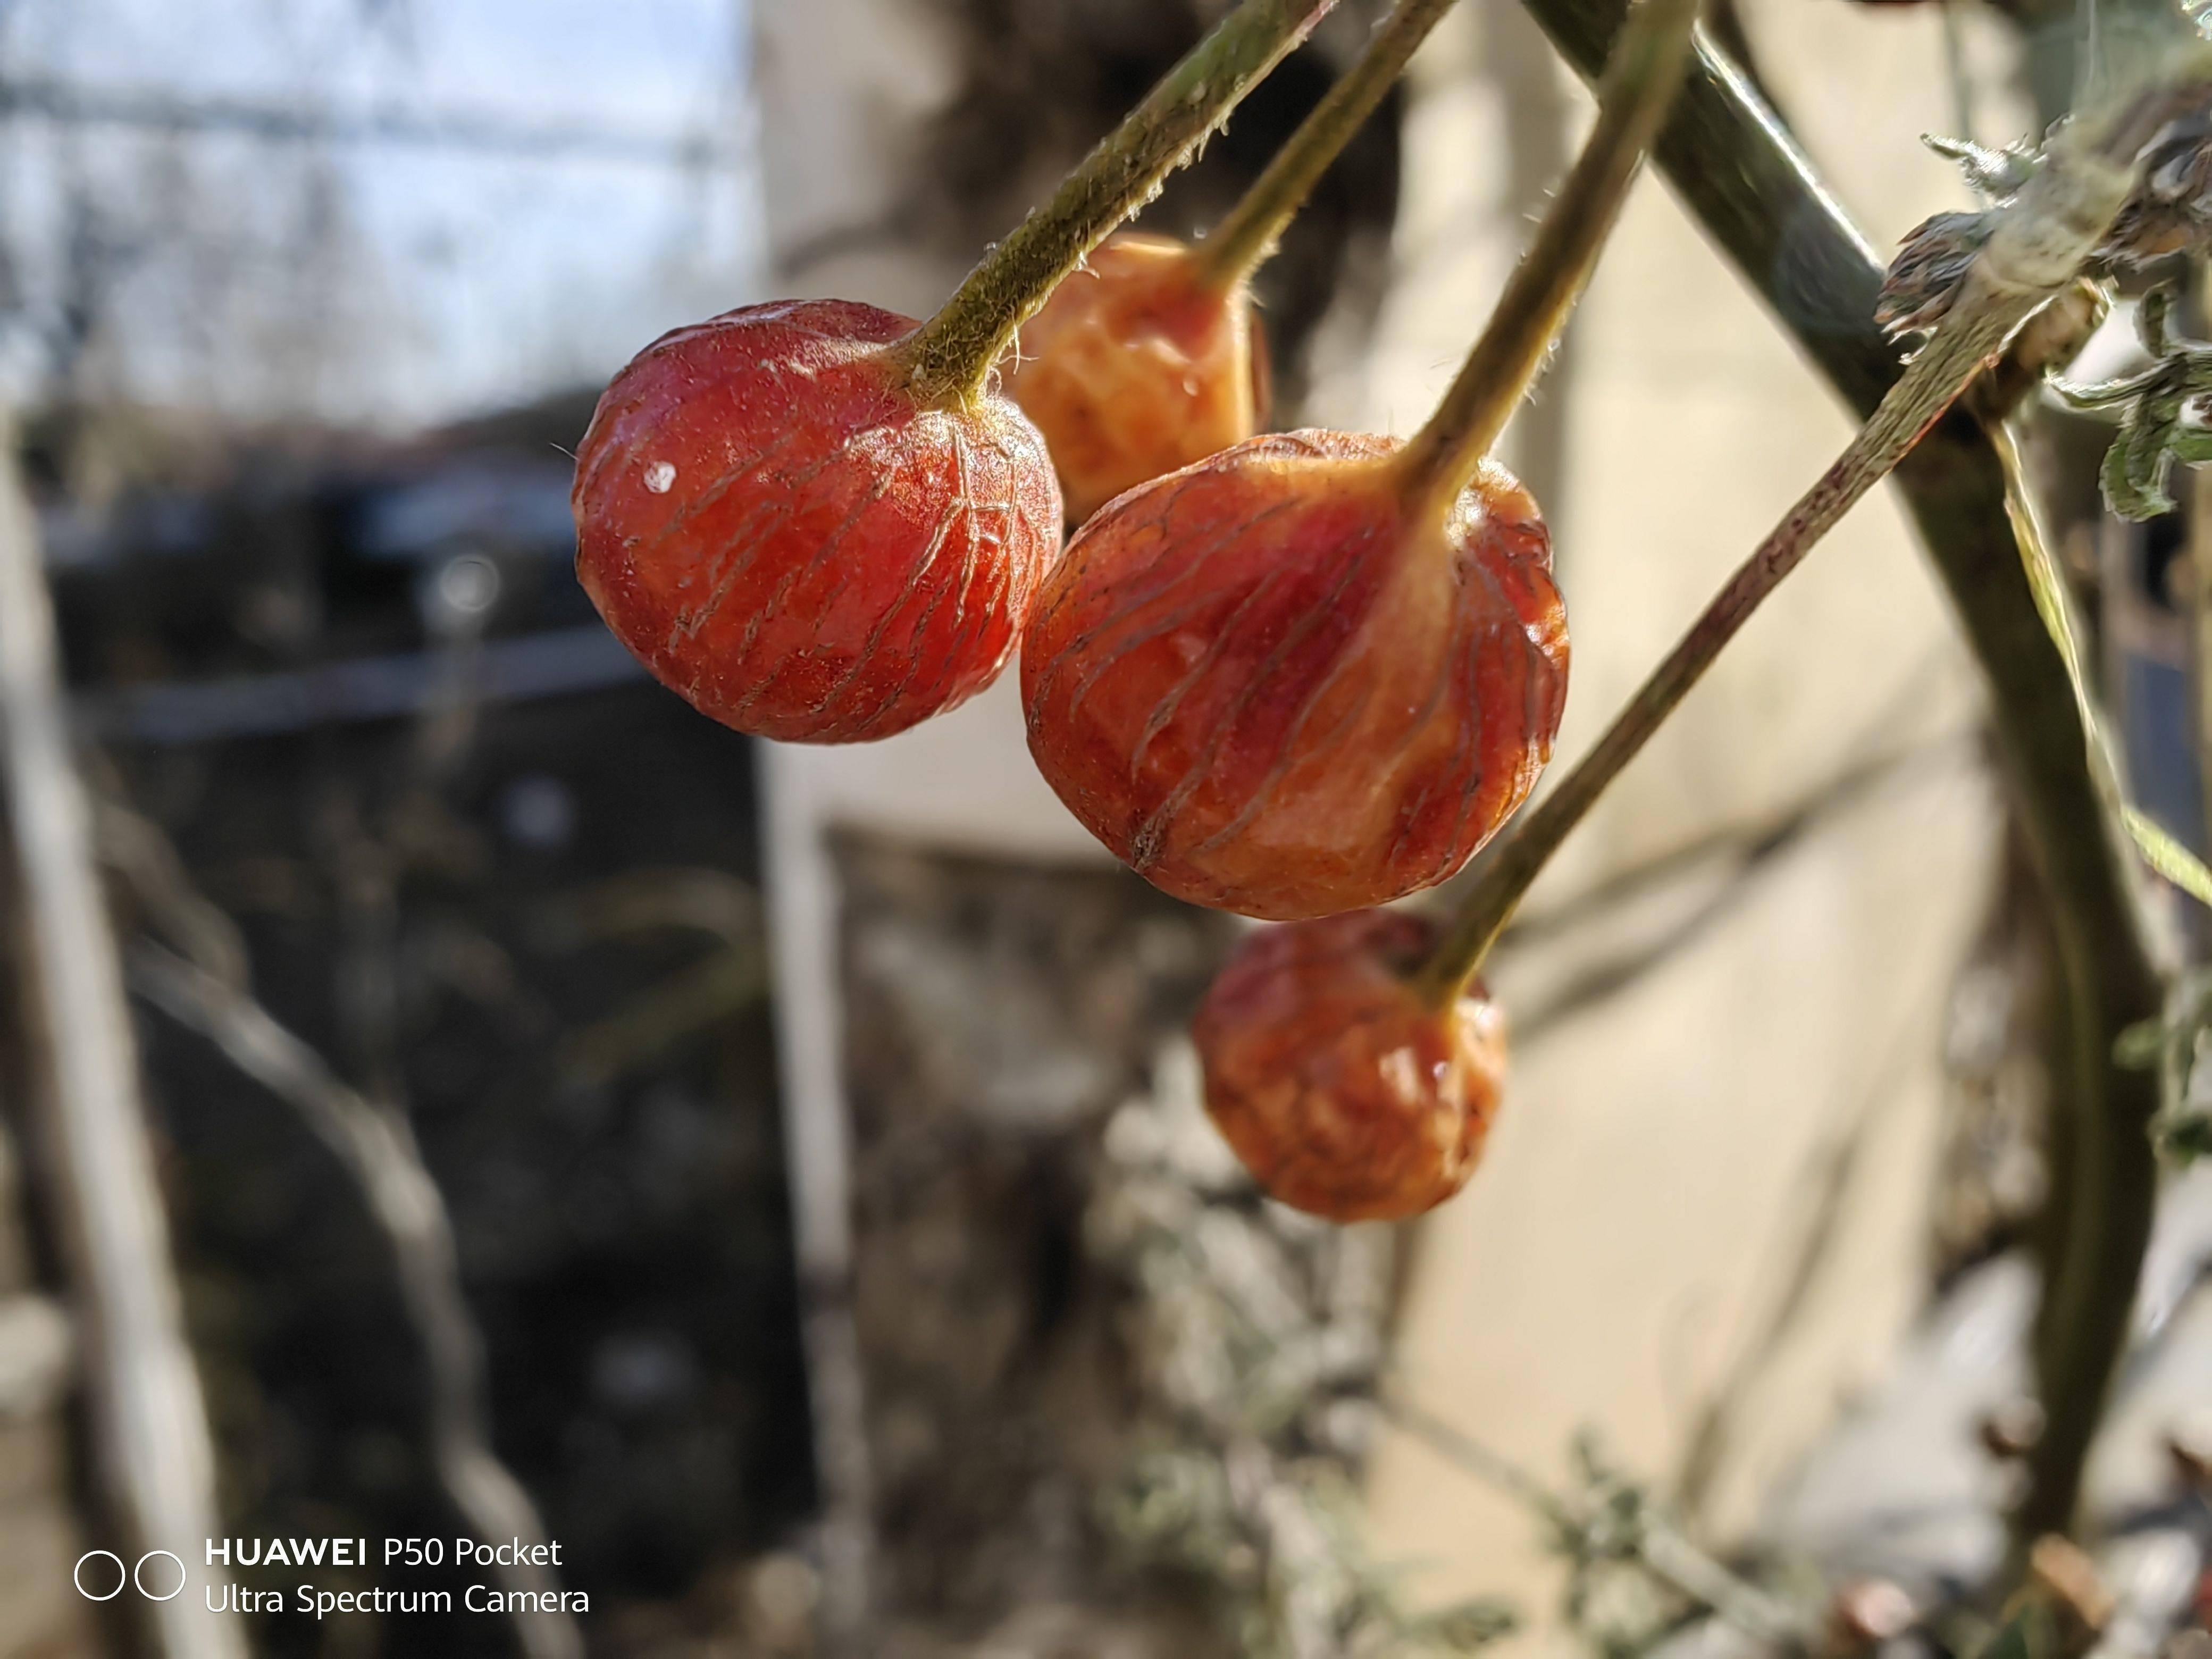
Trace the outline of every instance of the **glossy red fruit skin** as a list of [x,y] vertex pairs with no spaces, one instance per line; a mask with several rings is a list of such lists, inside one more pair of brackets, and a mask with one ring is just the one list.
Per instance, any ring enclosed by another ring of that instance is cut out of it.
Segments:
[[1164,890],[1190,902],[1271,920],[1297,920],[1376,906],[1455,874],[1527,796],[1547,758],[1564,707],[1569,654],[1563,605],[1551,577],[1549,539],[1534,502],[1504,469],[1487,465],[1442,526],[1408,503],[1392,440],[1306,431],[1254,440],[1121,496],[1082,528],[1047,580],[1024,638],[1022,683],[1032,757],[1064,803],[1115,854]]
[[1419,918],[1386,911],[1366,911],[1263,929],[1249,938],[1217,978],[1194,1022],[1209,1115],[1267,1194],[1292,1207],[1339,1222],[1403,1219],[1425,1212],[1460,1191],[1473,1173],[1499,1103],[1508,1057],[1503,1013],[1477,988],[1443,1010],[1423,1000],[1410,979],[1434,943],[1433,929]]
[[1061,534],[1060,495],[1042,439],[1009,400],[988,392],[966,410],[924,408],[902,386],[892,345],[916,326],[911,319],[866,305],[826,300],[753,305],[664,336],[622,370],[602,397],[581,447],[573,495],[579,578],[609,626],[657,678],[715,720],[750,734],[790,741],[833,743],[880,739],[965,701],[1003,672]]
[[1264,337],[1254,325],[1249,293],[1241,280],[1224,293],[1205,283],[1194,251],[1174,239],[1125,231],[1107,240],[1023,328],[1016,365],[1006,389],[1042,432],[1054,460],[1069,520],[1079,523],[1122,492],[1252,436],[1266,416],[1267,389]]

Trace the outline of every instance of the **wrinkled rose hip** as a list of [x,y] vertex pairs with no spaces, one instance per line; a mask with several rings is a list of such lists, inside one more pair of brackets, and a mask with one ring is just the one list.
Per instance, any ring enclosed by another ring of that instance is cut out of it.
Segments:
[[1326,431],[1259,437],[1121,496],[1082,528],[1045,582],[1023,642],[1022,685],[1032,755],[1060,799],[1115,854],[1165,891],[1194,902],[1279,921],[1377,906],[1455,873],[1528,795],[1549,754],[1564,707],[1569,654],[1563,604],[1551,577],[1549,538],[1533,501],[1507,471],[1487,462],[1446,511],[1408,487],[1395,441]]
[[1079,523],[1120,493],[1254,435],[1267,412],[1264,342],[1254,326],[1248,292],[1241,276],[1223,288],[1210,283],[1193,249],[1170,238],[1123,232],[1109,239],[1022,329],[1018,363],[1006,388],[1043,434],[1055,465],[1069,519]]
[[1037,432],[1007,399],[988,392],[964,408],[926,407],[905,389],[895,344],[915,329],[914,320],[866,305],[826,300],[750,306],[665,336],[634,359],[604,393],[581,447],[574,491],[579,578],[609,626],[657,678],[709,716],[743,732],[797,742],[856,742],[887,737],[966,700],[1002,672],[1060,536],[1061,507],[1049,459]]
[[1424,1212],[1460,1191],[1474,1170],[1498,1103],[1508,1058],[1503,1015],[1478,988],[1440,1008],[1423,996],[1411,978],[1434,943],[1433,930],[1419,917],[1369,911],[1265,929],[1248,939],[1213,983],[1193,1026],[1204,1068],[1206,1107],[1224,1136],[1268,1195],[1295,1208],[1338,1222],[1401,1219]]

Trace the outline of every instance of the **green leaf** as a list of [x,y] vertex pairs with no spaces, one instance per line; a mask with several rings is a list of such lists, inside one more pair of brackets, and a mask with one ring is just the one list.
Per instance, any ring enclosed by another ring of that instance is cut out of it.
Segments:
[[2153,1127],[2160,1154],[2172,1164],[2184,1166],[2212,1154],[2212,1115],[2199,1112],[2163,1115]]
[[[2212,908],[2212,870],[2143,812],[2124,801],[2096,707],[2088,690],[2069,602],[2042,530],[2034,501],[2028,495],[2009,430],[1997,427],[1991,431],[2005,473],[2007,507],[2033,601],[2069,675],[2083,726],[2092,770],[2107,802],[2117,809],[2128,832],[2153,870],[2199,902]],[[2118,453],[2126,439],[2125,433],[2112,447]]]
[[2163,1060],[2168,1030],[2162,1018],[2151,1018],[2136,1022],[2124,1029],[2115,1041],[2112,1051],[2112,1063],[2126,1070],[2145,1071],[2155,1067]]
[[1983,1650],[1979,1659],[2056,1659],[2065,1651],[2055,1613],[2040,1597],[2031,1597],[2019,1604]]
[[2123,810],[2127,829],[2148,864],[2160,875],[2206,906],[2212,908],[2212,870],[2169,833],[2138,809],[2130,805]]
[[2132,522],[2143,522],[2172,511],[2175,504],[2162,486],[2167,463],[2166,440],[2169,428],[2152,416],[2144,404],[2138,404],[2108,448],[2100,471],[2100,484],[2106,505],[2116,515]]
[[2160,368],[2156,368],[2117,380],[2089,384],[2075,382],[2057,374],[2051,375],[2046,381],[2052,392],[2070,408],[2085,413],[2132,405],[2145,392],[2161,386],[2164,378]]
[[1520,1626],[1517,1616],[1510,1605],[1485,1598],[1455,1605],[1410,1620],[1406,1627],[1407,1637],[1454,1653],[1470,1653],[1510,1635]]
[[2078,640],[2071,618],[2070,605],[2055,563],[2049,552],[2032,499],[2027,495],[2009,433],[2000,429],[1991,434],[1998,447],[2005,476],[2007,510],[2036,609],[2064,665],[2094,753],[2100,746],[2094,708],[2088,698]]

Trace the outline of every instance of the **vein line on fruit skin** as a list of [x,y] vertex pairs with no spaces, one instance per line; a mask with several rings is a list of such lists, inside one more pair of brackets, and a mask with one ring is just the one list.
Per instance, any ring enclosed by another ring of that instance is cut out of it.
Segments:
[[[770,442],[747,456],[742,464],[731,463],[703,489],[681,501],[651,544],[641,550],[647,554],[657,553],[669,534],[680,528],[690,528],[700,515],[719,503],[738,483],[770,476],[771,465],[799,441],[801,433],[787,428]],[[634,460],[650,439],[663,437],[657,425],[631,445],[624,461]],[[842,457],[842,449],[823,459],[824,462]]]
[[[1286,579],[1300,574],[1288,560],[1278,560],[1249,591],[1186,673],[1154,707],[1132,755],[1133,778],[1154,739],[1180,714],[1184,699],[1236,644],[1243,613],[1271,592],[1278,576]],[[1315,602],[1306,615],[1318,623],[1328,605],[1341,593],[1356,571],[1353,560],[1346,560],[1346,569],[1325,599]],[[1272,665],[1283,647],[1304,637],[1310,629],[1283,641],[1265,661]],[[1267,672],[1264,666],[1255,673],[1255,689],[1257,678]]]
[[[954,613],[945,648],[939,653],[927,652],[926,635],[917,629],[909,657],[909,674],[919,675],[922,661],[934,654],[941,663],[939,684],[942,685],[951,664],[963,660],[961,650],[968,624],[968,609],[979,550],[964,431],[956,424],[951,429],[954,464],[960,482],[957,494],[946,512],[945,525],[961,520],[961,568],[951,586],[954,600]],[[981,623],[987,627],[991,608],[986,606],[978,613]],[[931,614],[933,618],[937,606],[933,605]]]
[[[942,583],[911,632],[907,671],[878,704],[878,711],[892,706],[906,694],[920,674],[925,661],[933,654],[947,664],[960,661],[961,630],[965,624],[967,598],[972,580],[976,543],[975,514],[977,504],[966,471],[966,434],[957,426],[952,431],[963,472],[961,492],[940,526],[938,546],[957,515],[964,514],[968,520],[962,573],[957,584],[957,604],[951,636],[942,652],[933,653],[927,648],[928,631],[942,605],[947,586]],[[1014,500],[987,503],[993,510],[1008,513],[1012,524],[1020,523],[1019,491],[1010,489]],[[1000,560],[1000,601],[1009,595],[1014,574],[1010,560]],[[1016,458],[994,440],[994,453],[1007,468],[1010,483],[1013,475]],[[987,605],[981,614],[986,622],[998,607]],[[1002,668],[1016,635],[1010,631],[1010,647],[998,659]]]
[[[791,591],[802,581],[817,574],[866,516],[889,496],[900,469],[890,468],[856,499],[848,514],[805,563],[786,571],[769,596],[756,606],[739,641],[727,654],[732,665],[748,663],[768,623],[781,619]],[[746,717],[778,678],[782,663],[775,669],[754,675],[752,687],[731,708],[733,720]]]
[[[599,453],[572,486],[572,496],[588,494],[608,467],[632,461],[647,442],[662,434],[657,421],[620,447]],[[670,331],[639,354],[639,362],[664,355],[692,338],[711,335],[712,321]],[[612,426],[635,414],[660,394],[652,388],[642,388],[605,419]],[[815,370],[784,362],[764,366],[777,379],[795,372],[810,383],[817,378]],[[793,331],[836,343],[849,344],[820,331],[793,326]],[[798,428],[787,427],[770,452],[800,435]],[[779,317],[787,316],[801,303],[794,301],[777,309]],[[599,424],[604,415],[595,409],[592,425]]]
[[[965,533],[963,538],[962,567],[957,582],[950,646],[963,644],[969,627],[969,602],[980,550],[975,531],[973,494],[964,434],[957,426],[953,431],[955,465],[960,478],[959,508],[966,516]],[[978,610],[974,627],[987,629],[993,611],[988,607]],[[948,648],[945,657],[948,662],[958,659],[958,653]]]
[[[668,649],[678,639],[691,639],[720,607],[734,578],[729,572],[737,549],[751,539],[750,532],[758,518],[772,510],[769,503],[757,502],[750,514],[720,539],[712,556],[703,562],[710,592],[694,604],[677,606]],[[762,477],[771,457],[796,438],[788,434],[748,461],[742,468],[732,468],[684,505],[647,542],[639,544],[635,556],[641,561],[656,558],[670,537],[679,528],[690,530],[703,513],[718,505],[741,481],[750,483]]]
[[[921,672],[925,653],[921,633],[915,633],[915,647],[907,664],[907,671],[890,696],[884,698],[879,708],[890,708],[902,696]],[[1004,511],[1009,517],[1007,541],[1013,542],[1013,532],[1028,522],[1020,491],[1009,491],[1007,502],[993,502],[994,511]],[[994,677],[1003,671],[1022,642],[1022,629],[1012,628],[1006,635],[1006,647],[998,653],[998,664],[994,665]],[[1000,559],[1000,598],[1006,598],[1013,589],[1013,562]],[[1009,471],[1009,480],[1012,477],[1016,458],[994,438],[994,449]],[[994,613],[994,606],[984,606],[984,618]]]
[[[756,606],[740,641],[729,653],[732,663],[741,663],[750,655],[769,621],[779,618],[793,586],[816,573],[869,513],[889,497],[908,459],[902,456],[871,482],[868,489],[856,495],[845,516],[803,565],[796,563],[784,572],[766,599]],[[738,708],[740,712],[762,693],[763,685],[758,684]],[[756,545],[744,568],[749,571],[764,544]],[[715,603],[717,611],[727,591],[726,586]]]
[[[625,463],[635,459],[638,448],[659,429],[655,425],[621,447],[596,453],[589,465],[581,470],[572,486],[572,496],[587,494],[606,469],[619,461]],[[665,333],[639,354],[640,360],[662,355],[684,341],[708,333],[711,325],[702,323]],[[653,388],[642,387],[635,391],[628,401],[610,414],[595,408],[592,425],[598,425],[604,414],[610,424],[618,424],[659,395]]]
[[[677,638],[693,640],[720,611],[732,588],[750,572],[766,540],[763,527],[790,512],[793,497],[837,461],[842,460],[860,438],[887,428],[888,423],[881,422],[848,434],[837,446],[810,466],[791,474],[764,475],[762,464],[796,436],[788,433],[741,468],[732,468],[708,488],[716,504],[741,482],[772,481],[771,491],[751,505],[745,516],[720,535],[705,573],[709,590],[698,599],[677,606],[669,650]],[[702,500],[663,526],[635,556],[640,562],[657,556],[669,536],[679,526],[690,528],[709,503]]]
[[[1394,827],[1389,855],[1393,861],[1407,848],[1413,837],[1414,827],[1436,793],[1438,780],[1468,766],[1470,750],[1476,757],[1474,770],[1477,787],[1486,769],[1480,763],[1484,727],[1479,702],[1456,725],[1449,763],[1425,770],[1410,805],[1403,807]],[[1436,719],[1461,683],[1456,665],[1468,633],[1460,607],[1455,603],[1451,608],[1451,632],[1441,654],[1440,671],[1431,678],[1427,696],[1407,730],[1417,734]]]
[[[843,674],[815,702],[815,713],[825,716],[838,699],[846,694],[880,647],[894,620],[915,596],[938,561],[958,515],[957,507],[946,510],[940,517],[921,562],[910,573],[897,601],[883,608],[883,611]],[[943,602],[946,586],[939,582],[930,592],[922,616],[914,627],[913,635],[917,643],[926,636],[927,627]]]
[[[1070,654],[1088,651],[1108,629],[1125,621],[1178,586],[1194,580],[1224,544],[1289,509],[1290,502],[1279,501],[1243,524],[1218,532],[1204,547],[1204,552],[1181,560],[1164,582],[1117,608],[1073,638],[1067,647]],[[1295,460],[1319,459],[1317,450],[1298,432],[1273,434],[1249,441],[1267,444],[1269,458]],[[1194,479],[1176,485],[1146,526],[1157,544],[1169,541],[1166,528],[1186,490],[1197,483]],[[1060,669],[1058,659],[1045,668],[1036,688],[1040,698],[1049,694]],[[1070,545],[1070,552],[1083,538],[1080,531]],[[1079,707],[1084,696],[1079,693],[1073,704]],[[1156,550],[1153,565],[1162,562]],[[1284,450],[1293,452],[1285,457],[1279,454]]]
[[[1072,657],[1090,653],[1114,629],[1133,623],[1139,613],[1187,583],[1194,582],[1216,555],[1242,532],[1237,526],[1218,532],[1196,553],[1179,562],[1165,580],[1127,604],[1120,604],[1071,640],[1067,647],[1044,667],[1037,683],[1037,696],[1041,701],[1052,694],[1063,664]],[[1168,619],[1147,626],[1133,639],[1118,642],[1113,654],[1096,665],[1070,696],[1070,714],[1079,708],[1097,679],[1123,654],[1176,628],[1196,609],[1202,608],[1202,603],[1170,612]],[[1147,523],[1156,543],[1166,543],[1165,526],[1177,498],[1171,498],[1160,514]],[[1262,523],[1288,510],[1287,501],[1273,506],[1251,523]],[[1157,548],[1153,556],[1153,569],[1164,562]]]
[[1174,821],[1211,772],[1212,763],[1246,708],[1257,697],[1261,687],[1289,651],[1311,635],[1326,619],[1328,605],[1335,600],[1358,572],[1356,563],[1348,562],[1325,599],[1310,609],[1252,673],[1243,691],[1216,721],[1204,747],[1175,788],[1140,830],[1136,845],[1155,844],[1147,864],[1157,857],[1157,842],[1172,831]]
[[[1190,848],[1194,854],[1208,852],[1243,831],[1263,809],[1295,764],[1310,763],[1349,737],[1373,699],[1374,684],[1370,676],[1334,727],[1310,747],[1300,750],[1299,744],[1307,724],[1355,658],[1348,640],[1312,693],[1302,702],[1297,718],[1276,746],[1277,752],[1267,771],[1254,787],[1236,816],[1227,824]],[[1371,626],[1371,613],[1361,620],[1360,631]]]
[[[1447,672],[1439,675],[1436,696],[1440,701],[1448,690],[1464,690],[1468,707],[1464,717],[1455,722],[1452,764],[1429,775],[1407,810],[1392,841],[1393,857],[1409,850],[1417,840],[1422,819],[1436,796],[1438,781],[1458,773],[1462,779],[1452,817],[1453,824],[1464,824],[1473,805],[1488,779],[1489,768],[1481,763],[1487,753],[1488,720],[1480,691],[1483,629],[1456,629],[1449,651]],[[1448,836],[1424,886],[1432,886],[1462,862],[1458,834]]]
[[[1061,664],[1097,645],[1112,629],[1133,621],[1138,611],[1165,597],[1169,590],[1191,579],[1225,546],[1237,538],[1237,531],[1232,528],[1218,535],[1176,575],[1134,605],[1117,609],[1080,635],[1047,666],[1037,684],[1036,701],[1041,704],[1050,696]],[[1133,637],[1118,641],[1089,668],[1069,696],[1066,713],[1071,719],[1079,711],[1098,681],[1133,652],[1188,624],[1193,617],[1219,601],[1217,595],[1186,602],[1139,631]],[[1287,502],[1269,509],[1261,520],[1288,510]]]
[[[1523,732],[1555,732],[1564,711],[1567,672],[1543,647],[1520,605],[1506,590],[1503,574],[1492,561],[1479,558],[1473,562],[1494,602],[1493,615],[1510,616],[1516,623],[1509,635],[1518,643],[1522,679]],[[1526,800],[1540,770],[1540,763],[1531,762],[1525,744],[1519,746],[1520,758],[1496,822],[1502,823]],[[1491,624],[1469,641],[1468,680],[1475,696],[1475,723],[1479,729],[1487,711],[1480,692],[1486,634],[1506,635],[1507,629]],[[1547,568],[1542,572],[1547,593],[1535,595],[1539,608],[1560,606],[1563,601]],[[1464,790],[1458,810],[1462,822],[1473,802],[1474,786]],[[1444,870],[1435,878],[1439,881],[1450,872]],[[1547,758],[1551,742],[1542,744]]]
[[1281,586],[1290,584],[1297,573],[1289,563],[1279,562],[1265,571],[1236,600],[1224,618],[1213,629],[1203,650],[1153,707],[1130,754],[1129,777],[1133,784],[1139,781],[1144,761],[1152,742],[1170,725],[1191,691],[1235,644],[1249,613],[1266,612],[1267,604]]

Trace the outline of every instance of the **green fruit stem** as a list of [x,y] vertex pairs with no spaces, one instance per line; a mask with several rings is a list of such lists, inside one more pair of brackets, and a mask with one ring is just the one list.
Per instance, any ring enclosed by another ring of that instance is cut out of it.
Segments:
[[981,396],[993,367],[1024,322],[1103,239],[1155,194],[1166,176],[1187,160],[1254,86],[1304,40],[1335,0],[1245,0],[1171,70],[1140,103],[1006,240],[989,251],[944,307],[901,344],[908,389],[927,405],[965,406]]
[[1510,278],[1484,331],[1431,417],[1401,453],[1409,493],[1441,517],[1468,484],[1539,374],[1556,338],[1575,307],[1688,64],[1700,0],[1640,0],[1604,72],[1596,124],[1519,266]]
[[[1474,979],[1539,872],[1757,608],[1834,523],[1914,447],[2029,318],[2071,286],[2132,190],[2142,149],[2172,118],[2202,108],[2212,85],[2212,42],[2160,53],[2145,73],[2052,132],[2042,167],[2002,215],[1939,328],[1897,380],[1845,450],[1753,552],[1614,719],[1595,746],[1534,807],[1521,816],[1485,862],[1445,937],[1419,975],[1424,988],[1443,1005]],[[1610,89],[1620,59],[1629,56],[1638,23],[1632,18],[1605,76]],[[1643,0],[1643,15],[1674,0]]]
[[1362,56],[1315,107],[1234,208],[1198,248],[1196,257],[1200,283],[1218,293],[1228,293],[1242,284],[1273,252],[1279,237],[1340,154],[1379,106],[1414,53],[1455,0],[1401,0],[1376,28]]
[[1654,734],[1753,613],[1832,526],[1903,458],[1945,412],[2041,300],[2026,293],[1991,299],[1942,331],[1911,364],[1860,432],[1741,567],[1615,718],[1595,747],[1537,805],[1519,818],[1486,861],[1420,978],[1437,1001],[1447,1004],[1472,981],[1536,877],[1605,791]]

